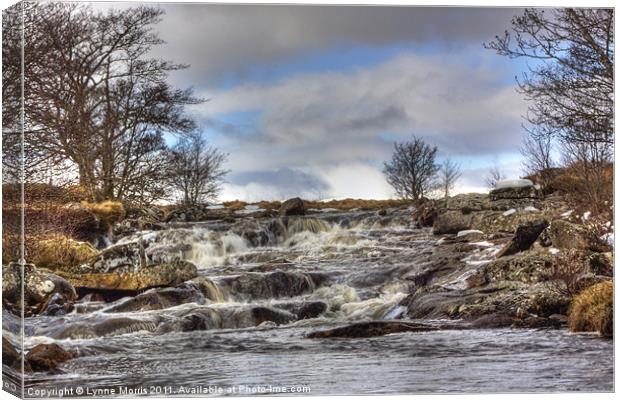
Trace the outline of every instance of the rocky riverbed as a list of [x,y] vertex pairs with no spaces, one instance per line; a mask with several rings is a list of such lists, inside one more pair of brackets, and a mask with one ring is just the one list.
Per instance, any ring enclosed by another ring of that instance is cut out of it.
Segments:
[[[436,392],[612,390],[613,342],[594,333],[569,333],[566,327],[571,297],[553,266],[560,255],[577,251],[587,269],[581,272],[574,285],[586,286],[612,279],[613,267],[609,245],[603,240],[594,244],[560,197],[543,197],[535,188],[528,186],[482,195],[459,195],[446,200],[376,210],[307,210],[299,199],[286,202],[278,212],[253,206],[235,212],[217,205],[165,214],[146,210],[117,224],[109,245],[83,265],[64,265],[49,269],[26,265],[25,322],[26,388],[59,388],[69,384],[116,391],[125,386],[137,390],[147,387],[270,385],[310,387],[311,394],[351,394]],[[3,295],[3,346],[8,351],[3,372],[14,377],[19,357],[19,265],[4,266]]]

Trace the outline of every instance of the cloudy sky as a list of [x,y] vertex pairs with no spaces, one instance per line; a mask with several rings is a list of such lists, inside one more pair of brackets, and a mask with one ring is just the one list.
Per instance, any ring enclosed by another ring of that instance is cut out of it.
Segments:
[[515,89],[515,77],[525,69],[525,64],[499,56],[481,45],[507,29],[513,16],[521,13],[518,9],[322,6],[286,6],[167,4],[162,6],[166,14],[156,28],[167,44],[155,50],[158,56],[189,64],[191,68],[175,73],[171,78],[177,87],[193,86],[197,94],[210,100],[190,109],[211,143],[230,155],[226,167],[230,171],[222,196],[222,200],[239,199],[252,201],[300,196],[307,198],[389,198],[395,196],[381,172],[384,161],[389,159],[394,141],[406,141],[414,134],[439,147],[439,160],[449,157],[461,163],[464,172],[456,191],[485,191],[484,179],[490,166],[498,165],[508,177],[518,177],[520,169],[518,146],[522,135],[521,119],[527,105]]

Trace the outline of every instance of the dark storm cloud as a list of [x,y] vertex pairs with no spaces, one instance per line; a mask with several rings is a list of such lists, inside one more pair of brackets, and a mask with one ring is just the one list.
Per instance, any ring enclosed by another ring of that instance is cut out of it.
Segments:
[[219,78],[242,77],[252,68],[258,66],[268,66],[287,61],[304,53],[351,45],[378,46],[397,43],[420,44],[434,43],[448,47],[458,47],[468,43],[478,45],[493,38],[495,34],[503,32],[509,24],[511,17],[518,13],[518,9],[510,8],[485,9],[481,8],[419,7],[329,6],[171,4],[161,6],[167,13],[157,28],[167,44],[157,50],[158,55],[191,64],[191,69],[182,72],[183,77],[189,77],[194,85],[200,86],[216,83]]

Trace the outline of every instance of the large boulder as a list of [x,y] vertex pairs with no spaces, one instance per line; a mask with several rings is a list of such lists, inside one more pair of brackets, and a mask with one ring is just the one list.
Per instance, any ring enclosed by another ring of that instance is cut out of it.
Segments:
[[197,276],[197,270],[195,265],[178,257],[174,257],[169,260],[163,260],[154,253],[147,254],[143,245],[137,242],[131,242],[113,246],[104,250],[85,264],[57,271],[77,288],[104,290],[125,290],[134,291],[163,286],[174,286]]
[[532,180],[524,179],[516,179],[512,180],[504,180],[498,181],[494,189],[490,191],[489,195],[490,201],[495,201],[503,199],[537,199],[541,197],[542,193],[539,187],[533,184]]
[[517,228],[511,241],[504,246],[497,255],[498,258],[515,254],[529,249],[536,241],[544,229],[548,226],[548,222],[545,220],[534,220],[521,225]]
[[[24,312],[26,316],[38,314],[62,314],[70,311],[77,296],[74,288],[68,281],[57,275],[39,270],[32,264],[24,264]],[[3,306],[8,310],[21,316],[21,302],[22,296],[21,285],[22,281],[20,263],[11,263],[7,266],[3,266],[2,292],[3,296]]]
[[582,226],[574,224],[564,220],[553,220],[549,226],[548,235],[553,247],[561,249],[584,249],[588,248],[588,244],[587,231]]
[[446,212],[439,214],[435,220],[433,226],[433,234],[455,234],[461,231],[470,229],[472,220],[471,215],[465,214],[459,211],[446,211]]
[[[16,370],[22,370],[22,358],[21,353],[8,339],[3,336],[2,339],[2,361],[3,367],[7,366]],[[25,372],[30,372],[32,370],[28,362],[24,360],[24,368]]]
[[97,272],[90,266],[86,266],[87,268],[80,273],[68,274],[63,275],[77,288],[96,290],[109,290],[138,291],[150,288],[168,286],[174,286],[180,284],[197,276],[197,269],[195,265],[187,261],[177,261],[172,263],[152,265],[137,265],[132,269],[119,269],[108,272]]
[[249,272],[238,275],[220,278],[217,282],[218,287],[230,298],[238,300],[247,301],[259,299],[268,299],[286,297],[292,297],[311,292],[317,286],[312,275],[304,273],[290,272],[281,271],[277,271],[266,273],[253,273]]
[[304,202],[301,198],[295,197],[297,198],[292,198],[285,201],[281,205],[279,210],[280,216],[303,215],[305,215],[306,209]]
[[485,210],[490,208],[489,197],[487,194],[475,193],[467,193],[465,194],[460,194],[450,197],[446,201],[446,210],[459,211],[465,214],[472,212]]
[[56,370],[59,365],[73,358],[73,354],[67,351],[60,346],[54,343],[49,344],[41,344],[37,345],[28,352],[26,356],[26,360],[34,371],[43,371],[47,372]]

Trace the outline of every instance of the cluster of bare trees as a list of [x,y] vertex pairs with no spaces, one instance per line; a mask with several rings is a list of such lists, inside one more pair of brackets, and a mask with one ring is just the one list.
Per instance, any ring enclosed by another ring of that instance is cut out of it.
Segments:
[[413,137],[412,141],[401,143],[395,143],[392,159],[384,164],[383,172],[388,182],[394,189],[400,198],[414,200],[420,199],[432,192],[440,192],[446,199],[461,175],[461,166],[447,157],[442,164],[436,164],[437,147],[428,145],[422,138]]
[[[548,172],[556,166],[570,168],[584,186],[585,200],[595,205],[610,195],[609,165],[613,158],[614,130],[614,9],[561,8],[557,9],[528,9],[521,15],[513,19],[511,29],[485,46],[511,58],[527,58],[535,61],[518,81],[518,89],[530,103],[528,113],[525,117],[527,133],[522,146],[525,172],[531,175],[537,174],[544,185],[549,178]],[[562,153],[562,157],[553,156]]]
[[[163,135],[172,135],[186,143],[197,136],[195,123],[185,112],[186,106],[202,102],[190,89],[177,89],[168,84],[168,74],[188,66],[150,57],[151,49],[163,42],[152,29],[164,13],[161,9],[141,6],[129,9],[98,12],[87,6],[71,3],[50,2],[46,3],[22,2],[3,13],[3,117],[5,143],[3,150],[6,171],[19,171],[18,164],[23,160],[29,180],[40,180],[50,175],[66,176],[74,169],[79,182],[93,200],[112,199],[145,203],[169,197],[170,183],[182,178],[188,170],[176,171],[174,162],[183,148],[169,149]],[[201,155],[216,158],[198,161],[216,170],[213,174],[199,173],[218,183],[222,176],[221,167],[225,157],[213,149]],[[24,85],[24,118],[22,127],[20,98],[22,81]],[[22,160],[20,134],[23,127],[26,159]],[[211,190],[206,194],[189,196],[196,201],[203,200],[215,191]],[[172,160],[172,168],[165,164]],[[22,44],[24,61],[22,66]]]

